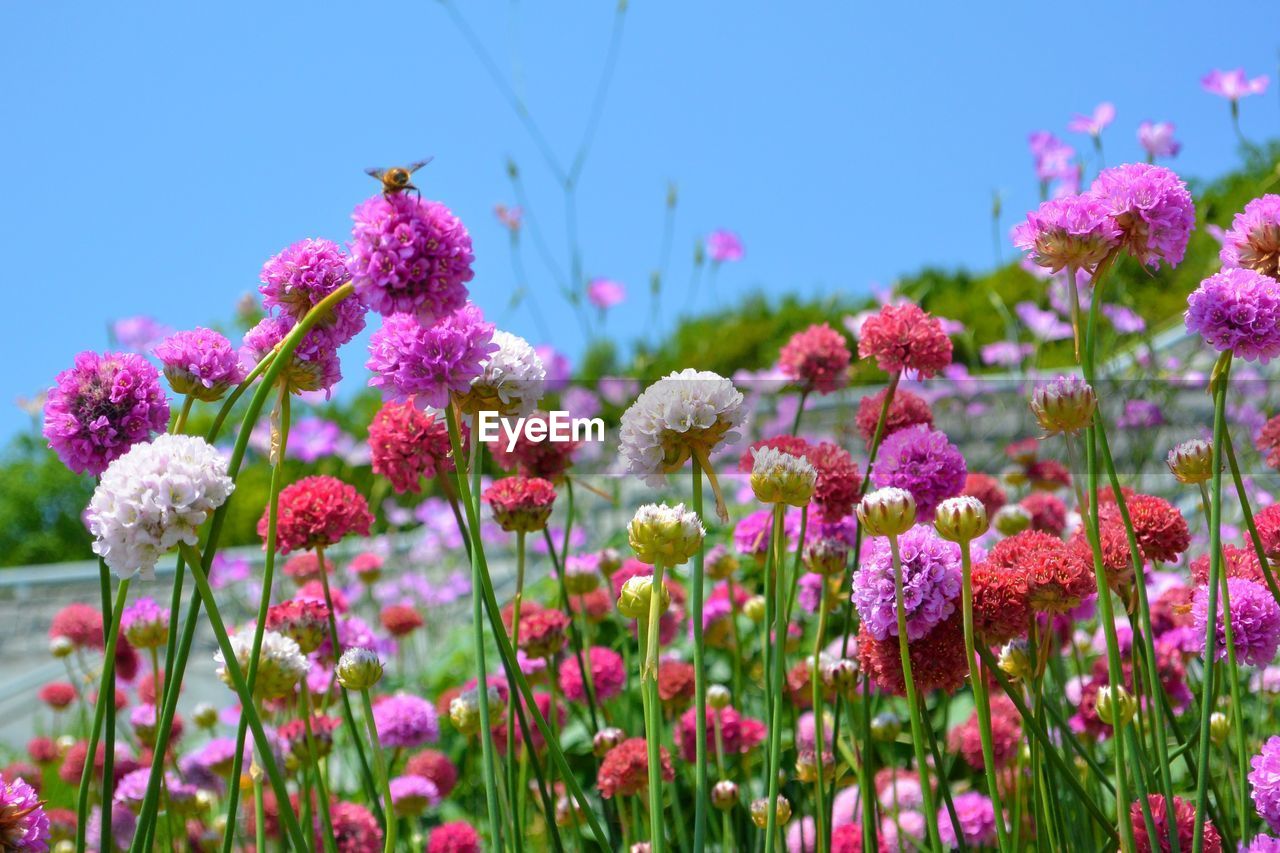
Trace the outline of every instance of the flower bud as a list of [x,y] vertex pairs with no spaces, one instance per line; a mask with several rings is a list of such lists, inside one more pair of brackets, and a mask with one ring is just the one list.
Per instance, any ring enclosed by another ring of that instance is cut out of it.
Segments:
[[598,757],[602,757],[625,740],[626,736],[621,729],[614,727],[607,727],[600,730],[593,738],[593,752]]
[[1136,712],[1136,702],[1132,695],[1122,686],[1104,685],[1098,689],[1096,700],[1096,709],[1099,719],[1103,722],[1118,727],[1122,727],[1131,721]]
[[600,577],[594,566],[585,565],[571,558],[565,566],[564,575],[565,590],[569,595],[580,596],[586,595],[594,591],[599,587]]
[[753,462],[750,483],[756,498],[764,503],[789,505],[799,507],[807,506],[812,498],[816,485],[816,470],[808,459],[790,454],[771,447],[752,448]]
[[706,555],[704,561],[704,571],[707,577],[713,580],[724,580],[732,576],[738,569],[740,565],[737,557],[729,549],[722,545],[716,545]]
[[[639,575],[628,579],[624,585],[618,598],[617,607],[619,613],[626,617],[639,619],[648,617],[649,613],[654,578],[650,575]],[[660,590],[659,611],[665,613],[670,604],[670,593],[664,581]]]
[[629,849],[629,853],[651,853],[652,848],[650,842],[643,841],[639,842],[633,843]]
[[1167,455],[1167,465],[1177,480],[1185,484],[1197,484],[1208,481],[1213,476],[1212,443],[1201,439],[1192,439],[1177,445]]
[[764,597],[756,595],[750,598],[745,601],[743,607],[744,614],[753,622],[758,624],[763,622],[766,614],[766,602]]
[[900,719],[895,715],[889,712],[882,712],[873,717],[870,726],[872,738],[880,742],[892,742],[901,734],[902,725]]
[[[796,776],[798,780],[806,784],[811,784],[818,780],[818,763],[816,749],[800,749],[797,755],[796,764]],[[824,750],[822,757],[821,774],[824,782],[834,781],[835,775],[835,764],[834,755],[828,750]]]
[[667,567],[682,565],[701,549],[705,533],[697,514],[686,510],[683,504],[672,506],[653,504],[646,504],[638,509],[628,526],[628,540],[640,561],[652,565],[660,562]]
[[1024,467],[1018,466],[1011,466],[1004,469],[1000,472],[999,479],[1006,484],[1012,487],[1019,487],[1025,485],[1029,482],[1029,476],[1027,471]]
[[829,662],[821,667],[821,677],[825,686],[843,693],[855,685],[857,674],[857,665],[851,660],[842,658]]
[[73,654],[75,647],[73,641],[66,637],[61,635],[51,638],[49,644],[49,649],[50,653],[54,658],[63,659]]
[[203,729],[210,729],[214,727],[218,724],[218,712],[215,706],[209,703],[203,702],[196,705],[193,709],[192,718],[196,725]]
[[718,684],[712,684],[707,688],[706,695],[707,704],[712,708],[717,710],[721,710],[729,706],[731,699],[731,694],[729,688],[724,685]]
[[606,577],[610,577],[622,566],[622,560],[621,556],[617,550],[613,548],[605,548],[600,551],[598,567],[601,573]]
[[52,849],[53,853],[74,853],[75,849],[75,845],[74,842],[68,839],[62,839],[56,843]]
[[469,690],[451,700],[449,708],[449,718],[454,727],[462,734],[468,737],[479,731],[480,725],[479,708],[476,695]]
[[[750,806],[750,814],[753,822],[759,829],[766,829],[769,811],[769,800],[766,796],[753,801]],[[783,826],[789,821],[792,812],[789,800],[779,793],[776,804],[776,826]]]
[[1000,508],[995,515],[993,522],[995,528],[1002,536],[1012,536],[1029,529],[1031,522],[1031,517],[1029,512],[1021,506],[1016,504],[1010,504]]
[[1217,745],[1221,745],[1225,742],[1230,730],[1230,721],[1228,716],[1221,712],[1216,711],[1211,713],[1210,718],[1210,734],[1212,742]]
[[1009,642],[1001,649],[997,662],[999,669],[1011,677],[1017,679],[1027,679],[1033,675],[1033,665],[1028,645],[1025,639],[1016,639]]
[[937,532],[945,540],[960,543],[968,542],[986,533],[989,527],[989,521],[985,507],[980,500],[972,496],[959,496],[942,501],[936,508],[934,521]]
[[739,797],[739,786],[731,780],[720,780],[713,787],[711,791],[711,800],[713,807],[724,812],[731,809],[737,804]]
[[560,796],[555,805],[555,822],[557,826],[564,828],[581,826],[585,821],[585,811],[581,806],[567,796]]
[[842,574],[848,565],[851,548],[848,543],[840,539],[823,537],[809,542],[805,547],[803,554],[806,565],[810,571],[829,578]]
[[1097,407],[1097,397],[1091,386],[1080,377],[1060,377],[1035,389],[1031,395],[1030,407],[1040,425],[1048,435],[1077,432],[1091,424]]
[[360,691],[369,689],[379,682],[383,673],[383,667],[377,653],[370,649],[358,647],[353,647],[345,651],[340,658],[335,671],[337,679],[341,686],[347,689]]
[[897,536],[909,530],[914,524],[916,516],[916,503],[910,492],[899,488],[890,487],[876,490],[864,496],[857,507],[857,517],[864,530],[871,535],[888,536]]

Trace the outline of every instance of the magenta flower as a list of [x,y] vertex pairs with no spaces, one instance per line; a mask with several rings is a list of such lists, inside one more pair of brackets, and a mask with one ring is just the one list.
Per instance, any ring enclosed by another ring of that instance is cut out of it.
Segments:
[[1074,148],[1060,141],[1049,131],[1037,131],[1030,134],[1028,141],[1033,157],[1037,178],[1045,182],[1056,179],[1067,180],[1075,179],[1076,167],[1072,161],[1075,155]]
[[1257,812],[1274,832],[1280,832],[1280,736],[1270,736],[1262,746],[1258,754],[1251,759],[1252,772],[1248,773],[1248,780],[1252,788],[1252,797]]
[[423,323],[430,324],[461,308],[467,299],[466,283],[473,279],[471,238],[461,221],[443,204],[404,193],[374,196],[358,206],[352,214],[354,222],[350,266],[357,295],[369,308],[383,315],[405,313],[415,316]]
[[[1271,662],[1280,646],[1280,608],[1266,587],[1261,584],[1243,577],[1234,577],[1227,580],[1235,654],[1245,665],[1262,666]],[[1192,610],[1199,651],[1204,652],[1204,641],[1209,617],[1206,587],[1198,587],[1194,593]],[[1226,641],[1225,626],[1221,618],[1221,598],[1217,603],[1219,609],[1215,615],[1216,628],[1215,659],[1220,660],[1226,656]]]
[[0,849],[34,853],[47,852],[51,831],[51,822],[45,811],[44,804],[35,789],[20,777],[9,780],[0,777]]
[[424,325],[411,314],[395,314],[387,317],[370,339],[368,368],[374,373],[368,384],[382,390],[385,399],[403,402],[412,398],[418,405],[442,408],[449,404],[451,392],[466,393],[474,379],[481,375],[485,360],[498,348],[492,341],[495,326],[485,321],[480,309],[467,302],[463,307],[431,326]]
[[1248,361],[1258,360],[1265,364],[1280,353],[1280,282],[1249,269],[1231,268],[1222,271],[1204,280],[1198,289],[1189,296],[1184,319],[1187,330],[1201,335],[1206,342],[1220,352],[1230,351]]
[[600,277],[591,279],[587,287],[587,295],[590,302],[602,311],[604,311],[621,303],[626,299],[626,290],[622,282]]
[[215,401],[221,398],[230,387],[241,382],[245,375],[237,353],[228,339],[218,332],[206,328],[198,327],[193,330],[179,332],[163,340],[155,347],[154,354],[162,363],[165,376],[174,392],[181,395],[190,395],[202,401]]
[[392,749],[417,747],[436,740],[439,735],[438,715],[434,706],[425,699],[406,693],[397,693],[380,699],[373,707],[373,716],[380,744],[383,748]]
[[[323,391],[327,394],[342,377],[340,362],[335,347],[329,344],[318,334],[318,330],[311,329],[295,350],[292,358],[281,377],[292,393]],[[255,365],[278,346],[295,326],[294,319],[284,315],[272,315],[264,318],[245,334],[240,352],[242,362]]]
[[1238,267],[1251,269],[1274,278],[1280,278],[1280,195],[1268,194],[1249,201],[1243,211],[1235,215],[1231,228],[1223,234],[1220,258],[1224,267]]
[[1088,134],[1095,137],[1100,136],[1101,132],[1114,120],[1116,112],[1113,104],[1109,102],[1102,102],[1096,107],[1091,115],[1076,114],[1067,125],[1069,131]]
[[1232,70],[1226,71],[1219,69],[1212,70],[1201,79],[1202,88],[1208,92],[1227,99],[1234,104],[1243,98],[1252,95],[1265,93],[1269,83],[1268,75],[1260,75],[1251,79],[1246,77],[1243,67]]
[[1164,167],[1147,164],[1127,164],[1104,170],[1095,180],[1087,194],[1102,202],[1106,211],[1114,218],[1121,231],[1121,244],[1134,258],[1154,268],[1162,260],[1174,267],[1182,261],[1195,218],[1194,204],[1184,182],[1172,171]]
[[1181,148],[1181,143],[1174,138],[1176,127],[1172,122],[1155,122],[1145,121],[1140,124],[1137,132],[1138,140],[1148,156],[1148,163],[1160,158],[1171,158],[1177,156]]
[[173,333],[173,329],[146,315],[138,315],[119,319],[112,324],[110,331],[115,345],[125,351],[141,354],[149,353],[161,340]]
[[931,430],[928,425],[920,424],[895,431],[883,440],[878,457],[872,468],[871,479],[876,488],[896,487],[904,489],[911,493],[917,504],[918,517],[923,521],[932,519],[935,507],[945,499],[959,495],[963,490],[967,475],[967,467],[962,454],[948,439],[944,432]]
[[724,229],[717,229],[708,235],[705,242],[708,254],[714,263],[734,262],[739,261],[744,257],[744,247],[738,235],[734,232]]
[[68,468],[77,473],[101,474],[110,462],[122,455],[135,444],[149,440],[153,433],[163,432],[168,426],[170,411],[167,399],[160,385],[158,371],[142,356],[131,353],[98,354],[87,350],[76,355],[73,368],[58,373],[45,405],[43,433],[51,448]]
[[[919,640],[955,611],[955,602],[961,591],[961,556],[959,545],[941,539],[930,525],[918,524],[899,537],[898,543],[902,570],[904,607],[907,615],[908,640]],[[895,580],[888,538],[874,537],[863,555],[860,566],[854,573],[852,599],[864,626],[876,640],[899,636],[896,615]]]
[[[261,271],[259,291],[268,310],[276,309],[294,321],[299,321],[318,303],[352,278],[347,259],[337,244],[325,239],[305,239],[294,243],[265,263]],[[365,326],[365,310],[357,298],[348,298],[337,304],[314,326],[309,338],[318,344],[322,341],[332,347],[342,346],[356,336]]]
[[1027,220],[1013,229],[1013,241],[1017,247],[1027,252],[1036,264],[1056,273],[1066,267],[1077,269],[1094,267],[1118,245],[1121,235],[1120,229],[1104,204],[1098,199],[1087,194],[1048,200],[1027,216]]

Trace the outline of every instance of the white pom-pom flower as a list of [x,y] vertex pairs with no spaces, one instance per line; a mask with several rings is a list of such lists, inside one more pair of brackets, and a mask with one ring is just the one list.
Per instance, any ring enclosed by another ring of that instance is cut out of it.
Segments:
[[[257,699],[275,699],[291,694],[294,687],[309,669],[308,661],[296,641],[276,631],[267,630],[263,632],[258,667],[253,692]],[[242,629],[229,638],[231,646],[242,674],[247,672],[254,639],[254,628],[250,626]],[[215,660],[219,665],[217,672],[220,679],[229,686],[234,686],[223,655],[220,651],[215,653]]]
[[225,458],[201,437],[163,434],[148,443],[139,443],[111,463],[103,474],[86,511],[86,523],[95,540],[92,547],[119,576],[128,577],[140,572],[146,579],[154,578],[154,566],[160,557],[180,543],[196,546],[199,526],[226,501],[234,489]]
[[471,415],[479,411],[496,411],[503,415],[527,415],[535,409],[545,390],[546,371],[542,361],[533,348],[524,338],[500,330],[493,333],[492,343],[498,347],[483,364],[481,375],[475,378],[462,403],[462,409]]

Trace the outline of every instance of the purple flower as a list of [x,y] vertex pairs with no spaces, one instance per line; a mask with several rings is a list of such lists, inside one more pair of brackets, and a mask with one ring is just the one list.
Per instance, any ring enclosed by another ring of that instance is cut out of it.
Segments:
[[1137,133],[1140,144],[1147,153],[1149,162],[1159,158],[1171,158],[1177,156],[1181,148],[1181,143],[1174,138],[1176,127],[1172,122],[1156,122],[1144,121],[1139,126]]
[[724,229],[718,229],[711,232],[706,238],[705,242],[708,255],[716,263],[733,262],[740,261],[745,254],[743,245],[739,237],[735,232]]
[[77,473],[101,474],[110,462],[122,455],[132,446],[168,428],[170,409],[156,370],[143,356],[130,353],[97,354],[87,350],[76,355],[73,367],[58,374],[45,404],[43,433],[50,446],[68,468]]
[[250,564],[247,559],[240,557],[228,557],[225,553],[220,551],[214,557],[209,574],[210,585],[216,590],[225,588],[233,584],[247,581],[250,576]]
[[1106,207],[1100,200],[1086,194],[1053,199],[1042,203],[1037,211],[1028,214],[1027,220],[1013,229],[1013,242],[1019,248],[1028,252],[1035,263],[1056,273],[1066,267],[1078,269],[1095,267],[1118,243],[1122,233]]
[[147,354],[164,338],[173,333],[173,329],[148,316],[139,315],[119,319],[112,324],[110,331],[114,344],[123,350],[140,354]]
[[390,794],[397,814],[408,816],[417,816],[426,806],[439,804],[441,797],[437,785],[428,778],[417,775],[403,775],[392,778],[389,782]]
[[1145,320],[1138,314],[1127,307],[1115,304],[1102,304],[1100,308],[1101,313],[1108,318],[1116,331],[1121,334],[1133,334],[1140,333],[1145,330],[1146,326]]
[[1224,267],[1250,269],[1273,278],[1280,278],[1280,195],[1268,194],[1250,201],[1241,212],[1234,217],[1230,230],[1224,232],[1220,258]]
[[246,375],[236,351],[226,336],[206,328],[198,327],[194,330],[178,332],[160,342],[154,349],[154,355],[162,362],[164,374],[174,392],[180,395],[190,395],[202,401],[210,402],[220,399],[230,387],[241,382]]
[[1269,79],[1267,75],[1261,75],[1251,79],[1247,78],[1243,68],[1226,71],[1219,69],[1212,70],[1201,79],[1202,88],[1209,93],[1228,99],[1234,104],[1244,97],[1257,94],[1263,94],[1267,90]]
[[1116,112],[1113,104],[1109,102],[1102,102],[1096,107],[1091,115],[1076,114],[1067,125],[1068,130],[1072,132],[1085,133],[1095,137],[1100,136],[1101,132],[1114,120]]
[[1159,406],[1155,402],[1139,399],[1126,400],[1123,413],[1117,420],[1117,427],[1124,429],[1145,429],[1157,427],[1164,424],[1165,420]]
[[338,424],[318,417],[307,417],[298,420],[290,427],[286,448],[286,454],[307,463],[311,463],[336,453],[340,446],[343,434]]
[[1271,736],[1262,746],[1260,752],[1251,759],[1252,772],[1247,776],[1252,788],[1252,796],[1257,812],[1274,832],[1280,832],[1280,736]]
[[354,222],[350,267],[356,291],[365,305],[383,315],[408,314],[415,316],[424,324],[430,324],[459,310],[467,300],[466,283],[473,278],[472,263],[474,258],[470,236],[460,220],[443,204],[403,193],[377,195],[357,206],[352,215]]
[[[284,315],[298,322],[318,303],[352,278],[347,260],[338,245],[326,239],[304,239],[293,244],[266,262],[262,269],[260,291],[267,309],[277,309]],[[356,336],[365,326],[365,310],[357,298],[346,298],[326,313],[313,328],[315,337],[332,347],[342,346]]]
[[[312,328],[294,350],[292,358],[280,377],[292,393],[319,391],[329,392],[342,377],[341,367],[336,348],[328,343],[316,330]],[[245,334],[240,352],[241,361],[255,365],[278,346],[296,325],[293,319],[283,315],[273,315],[264,318]]]
[[[903,598],[906,615],[908,640],[918,640],[953,613],[961,585],[961,558],[959,545],[941,539],[929,525],[918,524],[898,538],[902,574]],[[852,598],[863,624],[876,640],[899,636],[896,615],[895,578],[889,539],[875,536],[854,575]]]
[[1100,200],[1121,230],[1121,245],[1132,255],[1144,264],[1154,267],[1162,260],[1175,266],[1182,260],[1195,219],[1194,203],[1183,181],[1168,168],[1147,164],[1125,164],[1102,171],[1092,184],[1088,194]]
[[385,697],[374,706],[373,718],[381,747],[391,749],[416,747],[437,740],[439,733],[438,715],[434,706],[425,699],[405,693],[399,693]]
[[942,431],[931,430],[927,425],[919,424],[892,433],[884,439],[872,471],[872,481],[877,488],[894,487],[902,488],[910,492],[916,501],[918,517],[922,520],[932,520],[935,507],[943,500],[961,494],[967,475],[967,467],[963,456]]
[[[965,843],[970,846],[980,847],[992,844],[996,839],[995,815],[993,803],[987,796],[975,791],[970,791],[954,796],[953,803]],[[940,839],[945,846],[958,847],[955,828],[952,824],[949,810],[944,807],[939,811],[937,819]]]
[[[1227,582],[1230,601],[1230,610],[1235,652],[1238,660],[1248,665],[1263,666],[1271,661],[1280,645],[1280,607],[1265,587],[1246,578],[1229,578]],[[1200,587],[1194,592],[1192,607],[1195,631],[1200,639],[1199,650],[1203,653],[1208,617],[1207,587]],[[1215,642],[1215,659],[1221,660],[1226,654],[1225,626],[1220,619],[1221,601],[1219,597],[1217,620],[1217,638]]]
[[562,391],[566,388],[571,378],[572,365],[568,357],[551,346],[545,344],[534,347],[534,351],[543,364],[546,373],[545,386],[546,393],[554,393]]
[[1200,334],[1208,344],[1221,352],[1229,351],[1247,361],[1258,360],[1264,364],[1280,353],[1280,282],[1249,269],[1233,268],[1224,270],[1204,280],[1198,289],[1189,296],[1184,319],[1188,331]]
[[592,304],[604,311],[623,302],[626,297],[626,288],[621,282],[605,278],[593,278],[587,285],[587,295]]
[[18,851],[22,853],[42,853],[47,852],[51,829],[50,821],[36,790],[19,777],[11,780],[0,779],[0,849]]
[[1030,344],[1023,344],[1006,341],[998,341],[983,346],[979,352],[983,363],[989,365],[995,365],[1010,366],[1019,364],[1034,351],[1034,346]]
[[366,365],[374,374],[368,384],[382,390],[384,398],[400,402],[413,398],[418,405],[442,408],[449,404],[451,392],[466,393],[474,379],[481,375],[485,360],[498,348],[492,341],[495,326],[485,321],[480,310],[468,302],[460,309],[431,326],[426,326],[410,314],[395,314],[385,318],[383,326],[374,333],[370,342],[370,357]]
[[1280,853],[1280,839],[1267,835],[1258,835],[1246,846],[1242,844],[1241,848],[1241,853]]
[[1045,131],[1037,131],[1030,134],[1028,140],[1034,162],[1036,175],[1041,181],[1060,180],[1072,180],[1076,177],[1077,169],[1073,162],[1075,152],[1073,148],[1057,139],[1052,133]]
[[1071,337],[1073,333],[1071,325],[1065,322],[1053,311],[1041,309],[1031,302],[1020,302],[1015,307],[1015,313],[1035,338],[1044,341],[1062,340]]
[[[771,538],[772,510],[764,509],[749,514],[740,519],[735,526],[733,533],[735,548],[743,555],[763,556],[767,554]],[[794,510],[788,512],[784,518],[784,532],[789,547],[794,543],[799,533],[798,516]]]

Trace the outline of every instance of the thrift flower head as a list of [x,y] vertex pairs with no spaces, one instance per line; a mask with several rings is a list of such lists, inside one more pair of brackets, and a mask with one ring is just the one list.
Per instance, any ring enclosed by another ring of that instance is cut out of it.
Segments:
[[1188,307],[1184,315],[1187,331],[1200,334],[1206,342],[1220,352],[1233,352],[1236,356],[1248,361],[1258,360],[1264,364],[1280,354],[1280,281],[1249,269],[1230,268],[1209,277],[1188,298]]
[[594,278],[587,285],[587,296],[590,302],[598,308],[603,311],[622,303],[626,297],[626,290],[624,285],[620,282],[605,278]]
[[[906,389],[898,388],[893,395],[881,429],[881,438],[906,427],[922,424],[933,428],[933,415],[929,405],[924,399]],[[859,402],[856,423],[858,431],[868,446],[873,442],[888,389],[883,389],[873,395],[865,396]]]
[[1212,445],[1203,439],[1192,439],[1181,443],[1172,448],[1167,456],[1167,465],[1178,480],[1185,484],[1195,484],[1209,480],[1212,475]]
[[[928,634],[910,643],[909,652],[915,689],[924,693],[937,689],[953,692],[962,686],[968,673],[968,665],[966,661],[961,613],[957,610],[950,618],[936,626]],[[902,668],[898,637],[888,637],[884,640],[875,640],[864,623],[858,636],[857,653],[861,670],[869,675],[875,685],[895,695],[905,695],[905,681]]]
[[0,849],[41,853],[48,850],[51,828],[49,818],[36,790],[19,776],[10,780],[0,778]]
[[[292,393],[328,391],[342,378],[341,367],[336,348],[314,333],[314,328],[298,346],[281,376],[281,380]],[[295,322],[285,315],[271,315],[264,318],[245,334],[240,352],[242,360],[255,365],[272,352],[294,328]]]
[[1106,206],[1098,199],[1086,194],[1053,199],[1043,202],[1037,211],[1028,214],[1027,220],[1013,229],[1014,245],[1028,253],[1035,264],[1056,273],[1065,268],[1092,269],[1119,243],[1121,232]]
[[1175,157],[1180,151],[1182,144],[1173,137],[1177,127],[1172,122],[1156,122],[1144,121],[1139,126],[1137,133],[1140,144],[1146,152],[1150,160]]
[[1252,270],[1273,278],[1280,278],[1280,195],[1268,194],[1249,201],[1243,211],[1235,215],[1231,228],[1224,233],[1220,257],[1224,267],[1237,267]]
[[829,394],[845,386],[848,382],[848,371],[851,355],[843,336],[827,324],[815,324],[791,337],[782,348],[779,357],[779,366],[786,377],[799,385],[804,392],[816,391],[821,394]]
[[1113,217],[1121,232],[1120,243],[1134,258],[1154,268],[1161,260],[1174,266],[1182,261],[1195,218],[1194,205],[1183,181],[1167,168],[1145,164],[1126,164],[1104,170],[1095,180],[1087,194],[1101,201],[1106,212]]
[[[993,803],[986,795],[975,791],[969,791],[954,796],[953,803],[959,823],[960,834],[967,845],[978,847],[993,844],[996,839],[995,815]],[[944,806],[939,812],[937,818],[940,838],[943,844],[953,847],[957,847],[958,835],[950,817],[950,811]]]
[[468,391],[459,395],[461,408],[468,414],[484,411],[496,411],[504,415],[528,415],[535,408],[545,389],[546,372],[541,359],[525,339],[503,331],[495,331],[491,341],[496,348],[481,365],[481,373],[472,382]]
[[402,402],[412,399],[417,405],[441,409],[449,405],[451,393],[466,394],[474,380],[482,374],[484,362],[498,348],[494,341],[494,325],[485,321],[479,309],[469,302],[432,325],[426,325],[410,314],[390,315],[370,339],[368,369],[374,374],[368,384],[380,389],[386,399]]
[[[1129,815],[1133,829],[1135,849],[1139,851],[1165,850],[1170,847],[1169,837],[1176,833],[1180,850],[1192,850],[1195,837],[1196,810],[1193,803],[1175,796],[1173,808],[1169,808],[1165,797],[1160,794],[1150,794],[1147,801],[1156,833],[1154,841],[1148,836],[1145,820],[1145,815],[1140,802],[1136,801],[1130,806]],[[1211,821],[1205,820],[1200,848],[1206,853],[1222,853],[1223,845],[1219,834]]]
[[150,443],[139,444],[111,463],[103,474],[86,511],[86,523],[95,539],[92,550],[123,578],[139,571],[150,580],[155,564],[162,555],[180,543],[198,545],[198,529],[211,513],[224,503],[234,489],[225,458],[202,438],[192,436],[163,434]]
[[458,821],[443,824],[432,829],[428,839],[426,853],[481,853],[482,848],[480,835],[474,827],[464,821]]
[[[349,534],[367,535],[373,520],[364,497],[352,486],[330,476],[310,476],[302,479],[286,487],[280,492],[277,525],[277,546],[282,554],[298,549],[312,549],[336,544]],[[258,532],[265,540],[268,530],[268,513],[266,507],[258,524]]]
[[628,541],[641,562],[651,565],[661,562],[665,567],[683,565],[700,550],[705,536],[705,531],[696,513],[686,510],[684,505],[646,504],[638,509],[628,526]]
[[1031,410],[1048,436],[1061,433],[1073,433],[1085,428],[1092,422],[1097,406],[1097,397],[1092,387],[1080,377],[1061,377],[1038,387],[1032,392],[1030,403]]
[[87,351],[76,355],[73,367],[58,374],[45,402],[43,434],[61,461],[75,473],[102,474],[110,463],[135,445],[168,428],[169,407],[155,368],[142,356],[129,353],[99,354]]
[[723,229],[717,229],[709,234],[706,239],[706,245],[707,253],[714,262],[719,263],[740,261],[745,254],[743,245],[738,235],[734,232]]
[[[1227,578],[1235,653],[1238,659],[1247,665],[1262,666],[1271,662],[1280,644],[1280,608],[1267,588],[1254,581],[1243,578]],[[1194,628],[1199,638],[1202,652],[1208,619],[1207,589],[1202,586],[1196,589],[1193,600]],[[1217,637],[1215,644],[1215,659],[1220,660],[1226,656],[1226,635],[1220,608],[1216,615]],[[1222,608],[1221,597],[1217,607]]]
[[362,647],[351,647],[343,652],[336,666],[335,675],[342,686],[350,690],[366,690],[377,684],[381,679],[383,672],[383,666],[376,651]]
[[1085,133],[1096,137],[1114,120],[1116,112],[1113,104],[1109,102],[1102,102],[1096,107],[1091,115],[1076,114],[1067,125],[1067,129],[1072,132]]
[[[927,634],[956,610],[955,602],[960,592],[961,578],[960,549],[957,544],[943,540],[928,526],[917,525],[898,537],[904,605],[907,616],[907,639],[915,640]],[[853,576],[853,602],[866,629],[876,640],[898,636],[895,600],[895,575],[890,544],[888,538],[876,536]]]
[[432,703],[419,697],[403,693],[398,693],[382,699],[374,705],[373,716],[381,747],[391,749],[417,747],[436,740],[439,735],[438,713]]
[[444,417],[421,411],[410,402],[401,403],[387,402],[374,416],[369,427],[369,444],[373,472],[387,478],[397,493],[411,492],[419,493],[422,479],[432,479],[438,472],[447,473],[453,469],[450,441]]
[[1244,97],[1257,94],[1263,94],[1267,90],[1269,78],[1266,74],[1251,78],[1247,77],[1242,67],[1226,71],[1219,69],[1215,69],[1206,74],[1201,80],[1202,88],[1208,92],[1230,100],[1234,104]]
[[144,597],[137,600],[123,611],[121,619],[121,632],[131,645],[140,649],[155,649],[165,644],[168,637],[168,628],[169,610],[161,607],[151,598]]
[[901,305],[886,305],[877,313],[867,318],[860,327],[858,352],[860,358],[874,357],[880,369],[890,374],[911,369],[926,378],[935,374],[951,363],[953,346],[940,321],[914,304],[908,303]]
[[[597,788],[605,800],[618,796],[633,796],[642,794],[648,790],[648,768],[647,743],[645,739],[637,737],[626,740],[608,752],[601,763],[597,778]],[[674,781],[674,771],[668,750],[664,746],[659,749],[660,770],[661,778],[667,782]]]
[[489,504],[495,519],[503,530],[510,532],[535,532],[544,528],[550,516],[556,496],[555,488],[551,482],[541,478],[509,477],[497,481],[482,493],[482,500]]
[[165,376],[174,392],[180,395],[189,395],[207,402],[219,400],[230,387],[239,383],[245,374],[236,351],[226,337],[204,327],[188,331],[178,332],[160,342],[153,352],[162,363]]
[[375,196],[357,206],[352,215],[355,223],[352,236],[350,268],[357,295],[372,310],[384,315],[404,313],[413,315],[425,324],[431,324],[462,307],[467,297],[466,283],[474,277],[471,265],[474,259],[470,236],[460,220],[442,204],[402,192]]
[[1076,152],[1072,147],[1058,140],[1053,134],[1046,131],[1037,131],[1029,135],[1028,142],[1032,153],[1035,171],[1038,179],[1044,182],[1055,180],[1070,180],[1075,177],[1077,166],[1072,162]]
[[[294,687],[309,669],[309,663],[296,642],[277,632],[268,630],[263,632],[254,691],[255,698],[264,699],[276,699],[292,694]],[[254,639],[254,629],[250,625],[231,636],[230,643],[241,672],[247,672]],[[219,666],[217,674],[229,687],[234,685],[222,652],[218,650],[214,657]]]
[[[259,288],[265,307],[297,322],[307,315],[314,306],[351,279],[348,261],[337,244],[325,239],[304,239],[291,245],[264,264]],[[365,309],[357,298],[347,298],[339,302],[318,319],[309,337],[315,343],[324,342],[328,347],[335,348],[349,342],[365,327]]]
[[[621,691],[626,673],[622,656],[611,649],[601,646],[591,646],[584,655],[587,664],[591,669],[591,677],[597,701],[603,702],[618,695]],[[582,673],[576,655],[570,655],[559,665],[559,683],[564,696],[571,701],[580,702],[585,700],[586,694]]]
[[944,499],[960,495],[966,482],[967,468],[963,456],[942,431],[934,431],[923,425],[918,425],[894,433],[884,440],[871,474],[872,483],[878,488],[893,487],[904,489],[914,498],[919,516],[926,520],[932,519],[935,508]]
[[403,775],[390,779],[389,786],[395,814],[401,817],[415,817],[425,811],[427,807],[438,803],[441,798],[435,783],[424,777],[413,775]]
[[783,503],[799,507],[806,506],[813,496],[818,474],[810,461],[803,456],[796,456],[768,447],[753,450],[754,462],[750,480],[753,491],[757,499],[765,503]]
[[1262,746],[1259,753],[1252,758],[1250,763],[1252,770],[1247,777],[1252,789],[1252,798],[1257,812],[1274,832],[1280,832],[1280,736],[1270,736]]

